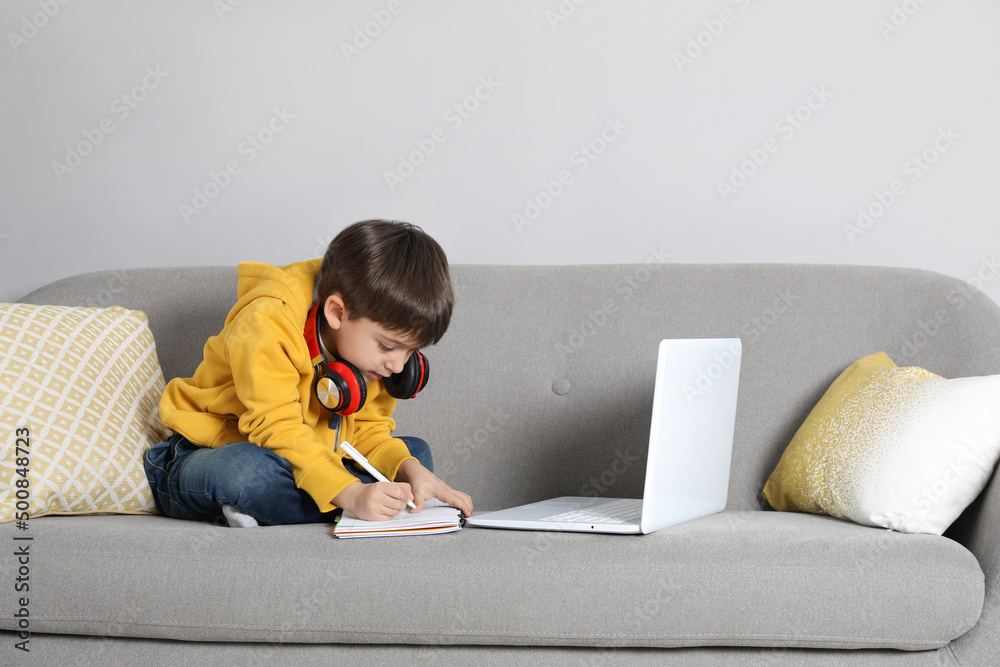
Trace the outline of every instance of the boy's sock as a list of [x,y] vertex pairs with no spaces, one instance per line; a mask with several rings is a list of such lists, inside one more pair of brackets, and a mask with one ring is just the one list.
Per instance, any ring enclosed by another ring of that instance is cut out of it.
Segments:
[[227,504],[222,507],[223,513],[230,527],[238,527],[243,528],[259,526],[259,523],[253,517],[238,510],[232,504]]

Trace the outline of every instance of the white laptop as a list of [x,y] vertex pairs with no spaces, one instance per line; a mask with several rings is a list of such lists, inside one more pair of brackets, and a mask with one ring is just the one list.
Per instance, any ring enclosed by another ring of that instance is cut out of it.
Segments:
[[[639,500],[585,497],[562,497],[469,517],[466,525],[506,529],[643,534],[722,511],[727,500],[742,348],[740,338],[662,340],[659,345],[643,498]],[[617,443],[608,443],[610,453]]]

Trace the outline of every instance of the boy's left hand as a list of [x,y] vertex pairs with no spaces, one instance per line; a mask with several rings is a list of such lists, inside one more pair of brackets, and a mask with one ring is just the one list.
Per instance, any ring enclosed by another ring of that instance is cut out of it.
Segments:
[[466,516],[471,516],[473,511],[473,504],[470,496],[452,488],[417,461],[413,459],[407,459],[400,465],[394,481],[408,483],[414,498],[413,502],[416,506],[417,510],[410,510],[419,512],[427,499],[436,497],[442,502],[454,505],[460,509]]

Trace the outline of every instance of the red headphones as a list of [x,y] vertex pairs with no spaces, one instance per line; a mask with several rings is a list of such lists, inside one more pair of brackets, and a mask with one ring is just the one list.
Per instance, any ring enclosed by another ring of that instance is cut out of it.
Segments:
[[[333,412],[342,415],[349,415],[361,409],[365,403],[367,395],[366,381],[360,370],[350,362],[339,360],[327,365],[319,345],[320,332],[318,315],[319,301],[313,304],[308,312],[304,330],[304,337],[315,369],[314,392],[320,403]],[[429,377],[429,364],[427,358],[419,350],[415,350],[407,361],[402,371],[383,379],[383,384],[390,395],[398,399],[412,398],[425,387]]]

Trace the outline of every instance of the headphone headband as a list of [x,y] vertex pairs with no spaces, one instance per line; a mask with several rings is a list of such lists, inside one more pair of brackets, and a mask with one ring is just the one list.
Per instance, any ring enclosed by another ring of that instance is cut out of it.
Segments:
[[312,366],[315,366],[323,360],[323,356],[319,344],[318,308],[319,301],[313,303],[308,311],[303,333],[310,354]]

